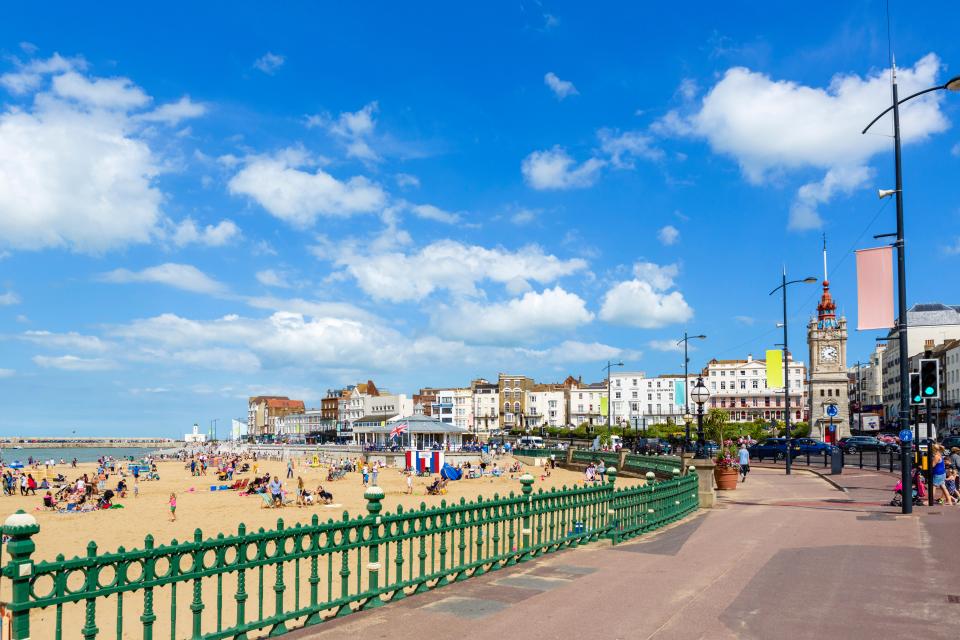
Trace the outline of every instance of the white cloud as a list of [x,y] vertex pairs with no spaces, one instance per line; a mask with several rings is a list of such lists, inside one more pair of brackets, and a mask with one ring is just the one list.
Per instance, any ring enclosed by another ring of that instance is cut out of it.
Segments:
[[598,362],[614,358],[628,358],[635,359],[640,357],[640,353],[635,351],[629,351],[616,347],[597,342],[589,343],[568,340],[562,342],[555,346],[543,350],[523,349],[517,349],[517,356],[528,358],[534,358],[555,364],[566,364],[592,362]]
[[755,322],[755,318],[750,316],[742,315],[734,316],[734,320],[741,324],[748,326],[752,326]]
[[553,72],[547,72],[544,77],[544,82],[552,91],[557,98],[561,100],[571,95],[578,95],[578,91],[572,82],[568,81],[562,80]]
[[680,234],[679,230],[675,227],[671,225],[666,225],[659,230],[658,234],[658,238],[661,243],[666,246],[672,246],[679,240]]
[[199,244],[211,247],[223,246],[240,237],[241,233],[236,224],[229,220],[224,220],[215,225],[207,225],[200,229],[192,218],[186,218],[173,229],[171,238],[175,245],[182,247],[191,244]]
[[676,265],[659,266],[653,263],[637,263],[634,267],[634,279],[618,283],[606,292],[604,297],[599,317],[608,322],[641,328],[656,328],[689,320],[693,315],[693,311],[679,291],[667,291],[673,287],[678,270]]
[[285,275],[273,269],[268,269],[256,272],[256,277],[257,281],[266,286],[282,288],[289,288],[292,286],[287,280]]
[[12,369],[0,368],[0,378],[13,377],[16,373],[16,371]]
[[531,291],[516,299],[501,303],[463,302],[455,308],[440,306],[430,322],[442,336],[477,343],[497,344],[501,343],[514,344],[521,342],[543,342],[553,332],[571,330],[592,320],[594,315],[588,311],[582,298],[557,286],[539,293]]
[[603,128],[599,130],[597,134],[601,144],[601,151],[609,156],[611,166],[622,169],[634,169],[634,158],[640,158],[657,161],[661,159],[664,155],[663,151],[653,146],[653,139],[649,135],[635,131],[620,132],[615,130]]
[[[683,349],[682,345],[678,345],[675,340],[652,340],[647,343],[649,347],[655,350],[665,352],[682,352]],[[694,348],[691,344],[688,348],[690,350],[694,350]]]
[[108,359],[94,358],[84,358],[72,355],[54,356],[38,356],[32,358],[33,362],[39,366],[45,368],[50,368],[68,371],[100,371],[114,369],[118,367],[117,363]]
[[841,166],[829,169],[821,181],[811,182],[800,187],[790,210],[788,228],[792,230],[803,230],[816,229],[822,227],[822,220],[818,212],[818,205],[829,202],[837,193],[848,194],[865,184],[872,175],[872,171],[865,166],[845,167]]
[[424,205],[415,205],[411,206],[411,211],[419,218],[435,221],[447,224],[455,224],[461,221],[461,214],[449,212],[429,204]]
[[534,210],[524,208],[517,211],[510,216],[510,220],[513,224],[520,225],[529,224],[535,220],[538,212]]
[[586,268],[586,262],[581,259],[562,260],[553,255],[544,254],[542,249],[534,245],[527,246],[512,252],[501,248],[488,249],[480,246],[463,244],[452,240],[441,240],[426,246],[415,253],[407,254],[394,251],[371,255],[342,251],[336,257],[337,262],[345,267],[364,291],[376,299],[396,302],[421,300],[438,289],[445,289],[456,295],[478,295],[477,283],[486,280],[505,284],[519,277],[546,284]]
[[578,166],[562,147],[555,145],[552,149],[532,152],[522,161],[521,170],[524,178],[528,185],[538,190],[582,188],[592,186],[598,177],[600,169],[604,166],[605,162],[597,158],[591,158],[585,161]]
[[271,52],[268,52],[256,60],[253,64],[254,67],[266,74],[272,75],[285,63],[285,58],[283,55],[275,54]]
[[164,104],[149,112],[144,113],[135,117],[139,120],[149,122],[158,122],[174,126],[186,119],[200,117],[206,113],[206,106],[199,103],[192,102],[188,96],[184,96],[177,102]]
[[953,156],[960,157],[960,143],[956,143],[953,147],[952,146],[951,153]]
[[63,73],[75,69],[83,69],[87,65],[82,59],[76,58],[72,59],[63,57],[56,53],[50,59],[34,59],[24,63],[17,62],[18,70],[0,76],[0,85],[15,95],[23,95],[35,90],[42,84],[44,75],[55,73]]
[[398,186],[402,188],[412,187],[413,188],[420,188],[420,181],[418,177],[414,175],[405,173],[397,173],[394,177]]
[[192,292],[211,294],[220,294],[226,291],[225,285],[210,277],[192,265],[172,263],[166,263],[135,272],[121,268],[104,274],[100,277],[100,281],[115,283],[157,283]]
[[170,125],[184,117],[198,115],[198,106],[186,99],[145,113],[139,111],[151,103],[150,95],[127,78],[99,78],[82,74],[83,62],[57,57],[23,64],[17,74],[4,76],[7,87],[14,86],[19,93],[34,93],[31,107],[12,107],[0,113],[0,243],[14,248],[31,250],[58,247],[94,254],[136,243],[147,243],[160,234],[162,195],[153,182],[168,163],[151,149],[148,139],[156,133],[144,130],[145,120]]
[[60,333],[54,333],[47,331],[26,331],[19,337],[23,340],[46,347],[50,347],[89,352],[103,352],[107,350],[107,345],[96,336],[83,335],[76,332]]
[[311,160],[302,150],[290,148],[272,157],[258,156],[248,158],[246,165],[229,181],[228,188],[231,193],[249,196],[275,217],[302,228],[312,225],[318,216],[346,216],[378,210],[385,204],[386,194],[379,185],[362,176],[355,176],[343,182],[318,168],[312,173],[301,168],[311,164]]
[[69,71],[53,78],[52,85],[53,93],[63,98],[76,101],[84,105],[96,108],[119,110],[125,112],[146,106],[152,100],[144,91],[127,78],[120,77],[114,78],[96,78],[90,79],[74,71]]
[[5,293],[0,295],[0,306],[10,306],[18,304],[21,302],[21,298],[16,292],[12,291],[8,291]]
[[[785,80],[774,80],[764,74],[740,66],[728,70],[703,98],[698,111],[685,116],[673,111],[652,126],[654,132],[705,138],[714,152],[734,157],[748,181],[756,185],[786,171],[814,168],[827,172],[823,180],[803,185],[797,195],[790,218],[790,227],[796,229],[816,228],[821,223],[817,208],[835,196],[860,186],[866,177],[864,166],[873,155],[889,152],[890,139],[883,135],[861,135],[861,129],[890,102],[889,70],[878,70],[865,76],[837,74],[824,89]],[[904,143],[919,142],[947,128],[948,123],[940,108],[941,92],[934,92],[905,104],[901,111]],[[932,53],[923,57],[912,67],[897,70],[900,93],[906,95],[934,85],[941,66],[939,58]],[[874,134],[890,131],[890,115],[873,127]]]
[[377,101],[372,101],[356,112],[342,112],[337,119],[332,121],[322,116],[315,116],[308,118],[308,126],[325,125],[328,131],[335,137],[341,140],[346,146],[347,156],[369,161],[376,161],[380,159],[370,144],[370,139],[373,135],[375,127],[374,115],[378,109]]
[[689,101],[696,97],[697,93],[699,92],[699,88],[695,80],[691,78],[684,78],[681,82],[677,90],[677,94],[685,101]]

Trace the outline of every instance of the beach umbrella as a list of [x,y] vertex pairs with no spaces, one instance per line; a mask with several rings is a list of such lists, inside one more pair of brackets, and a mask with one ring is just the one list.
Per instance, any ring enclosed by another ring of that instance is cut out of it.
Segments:
[[24,467],[23,463],[18,460],[12,462],[9,466],[10,468],[15,469],[21,469]]

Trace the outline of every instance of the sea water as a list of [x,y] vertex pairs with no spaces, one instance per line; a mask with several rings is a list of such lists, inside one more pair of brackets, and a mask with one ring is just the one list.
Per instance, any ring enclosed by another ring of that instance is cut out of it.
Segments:
[[0,449],[0,459],[6,464],[16,461],[26,464],[30,457],[41,462],[51,459],[58,461],[62,458],[68,465],[75,458],[80,462],[93,462],[102,457],[110,456],[119,460],[126,460],[132,457],[137,460],[147,455],[156,453],[158,449],[152,448],[128,447],[97,447],[87,448],[69,447],[47,448],[33,448],[25,447],[18,450],[8,446]]

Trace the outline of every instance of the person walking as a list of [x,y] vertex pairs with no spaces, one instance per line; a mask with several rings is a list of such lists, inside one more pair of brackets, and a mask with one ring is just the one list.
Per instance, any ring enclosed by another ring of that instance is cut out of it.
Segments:
[[[949,493],[946,488],[946,472],[944,454],[944,447],[939,444],[932,444],[933,448],[932,485],[933,497],[947,505],[954,505],[954,499]],[[937,498],[938,494],[942,497]]]
[[374,462],[372,466],[372,477],[371,482],[372,486],[378,486],[378,482],[379,464],[378,462]]
[[413,474],[412,470],[408,470],[406,474],[407,475],[406,480],[407,491],[405,493],[413,495]]
[[739,458],[738,461],[740,466],[741,482],[745,482],[747,475],[750,471],[749,467],[750,455],[745,443],[743,443],[738,453]]
[[170,521],[175,523],[176,519],[177,498],[175,493],[171,493],[169,499],[169,507],[171,516]]
[[294,468],[293,461],[291,458],[287,463],[287,479],[289,479],[293,478],[294,472]]
[[369,480],[369,471],[367,465],[364,463],[361,470],[362,476],[362,481],[364,487],[368,486]]

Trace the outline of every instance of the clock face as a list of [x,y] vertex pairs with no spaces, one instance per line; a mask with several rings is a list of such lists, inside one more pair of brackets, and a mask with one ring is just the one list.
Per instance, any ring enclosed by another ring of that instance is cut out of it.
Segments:
[[838,357],[838,350],[836,346],[828,345],[821,348],[820,353],[820,357],[821,361],[826,362],[835,362]]

